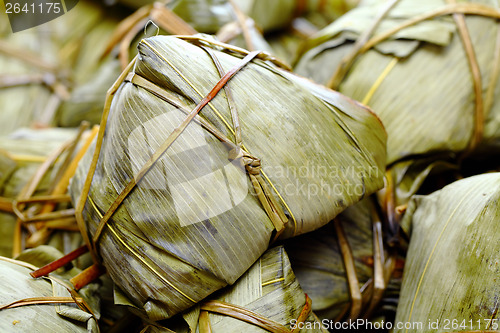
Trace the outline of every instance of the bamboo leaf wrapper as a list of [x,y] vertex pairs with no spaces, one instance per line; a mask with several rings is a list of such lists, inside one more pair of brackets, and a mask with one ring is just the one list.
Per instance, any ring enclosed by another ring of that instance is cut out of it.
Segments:
[[[153,320],[166,318],[187,308],[216,290],[234,282],[266,251],[276,226],[270,221],[270,215],[283,216],[288,221],[280,237],[285,238],[319,228],[343,210],[381,187],[385,156],[385,132],[378,118],[363,106],[341,95],[280,69],[266,61],[256,59],[242,68],[186,128],[130,192],[105,225],[96,243],[104,265],[119,288]],[[100,222],[120,193],[136,180],[139,171],[206,94],[214,87],[224,73],[241,62],[241,50],[228,51],[226,46],[214,46],[211,41],[189,38],[190,43],[179,38],[159,36],[143,40],[139,45],[139,56],[132,72],[121,85],[113,98],[107,123],[100,124],[105,131],[90,189],[83,212],[90,238],[95,237]],[[73,180],[70,192],[75,202],[79,199],[91,157],[89,152]],[[277,211],[263,210],[266,203]],[[267,199],[259,197],[264,190]]]

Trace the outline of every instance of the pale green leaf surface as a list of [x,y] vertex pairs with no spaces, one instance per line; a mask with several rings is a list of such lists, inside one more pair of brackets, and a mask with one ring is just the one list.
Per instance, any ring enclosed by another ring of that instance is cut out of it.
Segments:
[[[218,171],[227,163],[228,151],[217,139],[206,131],[198,132],[197,125],[192,123],[130,194],[108,223],[100,240],[101,255],[111,277],[137,307],[144,308],[153,321],[168,317],[194,304],[187,297],[197,301],[227,284],[231,284],[253,264],[266,249],[271,238],[273,227],[258,199],[254,196],[246,175],[236,168],[226,169],[225,176]],[[385,157],[385,132],[378,118],[363,106],[339,94],[261,61],[254,61],[237,73],[228,84],[241,122],[243,143],[249,151],[262,161],[263,169],[294,215],[298,234],[319,228],[343,210],[381,187]],[[127,82],[122,84],[113,100],[102,149],[90,194],[99,212],[88,201],[84,214],[90,234],[94,233],[98,221],[120,192],[149,157],[185,117],[185,113],[139,86]],[[220,78],[210,56],[201,48],[172,37],[158,36],[144,40],[139,46],[139,57],[134,72],[170,92],[186,110],[191,110]],[[212,102],[201,111],[201,117],[209,122],[230,139],[235,139],[215,110],[231,125],[231,119],[226,92],[222,89]],[[71,187],[72,198],[78,198],[90,157],[88,153],[81,165]],[[214,49],[215,54],[225,71],[237,64],[241,59]],[[227,181],[232,193],[244,193],[239,203],[226,208]],[[294,223],[289,221],[283,237],[293,235]],[[133,276],[124,276],[123,272],[142,272]],[[212,180],[207,182],[200,176],[209,174]],[[200,216],[209,216],[202,221],[196,220]],[[201,148],[185,151],[200,144]],[[307,170],[300,175],[301,167]]]
[[[450,332],[443,326],[445,319],[455,319],[459,322],[472,320],[475,329],[487,329],[487,319],[499,319],[498,306],[500,267],[499,225],[500,173],[489,173],[468,178],[455,182],[428,196],[413,198],[402,222],[403,227],[411,234],[410,243],[404,271],[402,289],[395,322],[420,322],[425,325],[438,319],[442,324],[438,330],[424,325],[424,332]],[[423,330],[398,330],[394,332],[415,332]]]
[[[313,301],[313,310],[320,318],[334,320],[350,300],[349,291],[343,258],[339,249],[337,236],[333,224],[331,223],[316,231],[290,240],[285,245],[294,271],[303,289]],[[367,198],[357,204],[346,209],[339,217],[353,254],[356,273],[361,285],[373,276],[373,268],[366,264],[373,256],[373,243],[371,211],[372,207],[371,199]]]
[[[58,315],[53,304],[43,304],[39,305],[29,305],[8,309],[0,310],[0,330],[3,332],[11,332],[15,331],[24,332],[87,332],[91,333],[98,332],[97,325],[94,319],[83,311],[76,308],[72,311],[67,310],[67,306],[61,306],[61,308],[66,308],[62,314],[67,315],[75,321],[70,321]],[[0,298],[2,305],[26,298],[36,297],[57,296],[70,297],[69,293],[65,288],[60,286],[53,290],[53,286],[58,282],[44,279],[34,279],[29,276],[30,268],[24,267],[16,263],[23,263],[0,257],[0,278],[2,281],[2,285],[0,289]]]
[[[239,306],[256,313],[285,326],[291,329],[291,321],[298,318],[306,302],[305,295],[298,282],[291,267],[290,262],[282,245],[267,250],[263,255],[243,276],[238,279],[234,285],[209,296],[206,300],[215,300]],[[213,313],[209,313],[209,319],[213,332],[268,332],[258,327],[232,317]],[[182,314],[186,322],[195,322],[190,325],[191,332],[198,332],[197,325],[199,314],[199,306]],[[306,328],[295,332],[325,332],[322,328],[319,321],[311,314],[304,323],[305,327],[310,324],[310,329]],[[182,329],[178,333],[187,332],[190,330]]]
[[[426,21],[401,31],[390,39],[387,45],[383,43],[358,57],[338,88],[340,92],[357,100],[363,101],[389,64],[395,59],[390,53],[391,46],[398,52],[399,60],[383,79],[371,98],[365,102],[380,116],[388,134],[387,163],[390,164],[407,157],[440,152],[460,152],[467,148],[474,130],[475,106],[473,84],[463,44],[449,16]],[[311,46],[320,43],[306,53],[296,67],[296,71],[321,83],[327,83],[342,59],[352,49],[353,39],[345,41],[344,33],[352,31],[350,25],[359,27],[357,35],[372,22],[377,12],[374,8],[360,6],[321,31]],[[484,98],[493,71],[495,41],[499,23],[493,19],[476,16],[467,16],[466,21],[481,73]],[[381,23],[376,34],[402,22],[403,18],[410,18],[434,8],[444,5],[444,1],[429,1],[401,0]],[[500,116],[498,99],[500,86],[497,82],[492,108],[486,115],[484,124],[483,151],[492,147],[498,149]],[[497,8],[498,4],[494,1],[475,1]],[[376,7],[380,8],[383,1],[376,1]],[[400,54],[406,47],[409,54]],[[400,16],[397,12],[404,8],[404,12]],[[439,39],[433,41],[427,37]]]
[[[6,154],[25,155],[37,157],[46,157],[56,149],[76,135],[75,129],[62,129],[58,128],[33,130],[35,129],[20,128],[5,137],[0,137],[0,164],[5,162],[5,167],[1,167],[0,176],[0,196],[12,199],[15,199],[23,188],[31,179],[39,167],[41,162],[35,162],[15,161]],[[16,216],[12,213],[0,212],[0,237],[2,240],[0,243],[0,255],[9,257],[12,253],[13,238],[16,220]],[[55,170],[51,170],[42,181],[38,189],[39,193],[48,189],[49,181],[54,175]],[[63,251],[66,241],[63,240],[58,242],[58,248]],[[68,252],[79,246],[67,250]],[[5,172],[6,177],[2,178]]]

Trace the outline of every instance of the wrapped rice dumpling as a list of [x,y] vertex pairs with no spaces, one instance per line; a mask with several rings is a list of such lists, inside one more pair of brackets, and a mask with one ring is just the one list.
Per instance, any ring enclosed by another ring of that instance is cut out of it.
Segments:
[[[293,270],[306,294],[312,299],[313,310],[319,317],[333,320],[339,317],[345,309],[350,300],[350,294],[344,261],[340,250],[335,228],[332,222],[314,232],[291,239],[286,244],[286,249],[289,255]],[[373,262],[372,205],[370,199],[368,198],[355,205],[348,208],[338,217],[351,248],[356,273],[360,287],[373,276]]]
[[[49,277],[30,279],[32,281],[47,281],[57,284],[62,284],[61,288],[54,288],[54,296],[66,296],[67,292],[71,292],[72,295],[78,303],[78,307],[71,304],[62,308],[58,306],[55,309],[60,316],[60,318],[72,320],[76,320],[76,323],[88,321],[90,323],[89,317],[91,316],[99,321],[99,329],[95,328],[94,323],[87,324],[87,332],[139,332],[138,324],[134,325],[134,321],[141,323],[139,319],[132,315],[125,307],[113,305],[113,287],[110,279],[106,276],[101,276],[98,282],[88,284],[76,292],[70,282],[70,279],[81,273],[84,268],[89,267],[84,265],[80,266],[82,257],[67,263],[50,273],[47,273],[47,267],[53,266],[55,260],[59,260],[63,256],[62,252],[51,246],[45,245],[41,245],[34,248],[25,250],[13,259],[36,266],[31,268],[42,267],[36,271],[28,273],[32,276],[38,276],[37,272],[44,271],[43,275]],[[67,332],[54,328],[51,332]],[[124,322],[129,323],[124,328]],[[47,330],[40,329],[40,333]],[[137,330],[133,329],[137,326]]]
[[[182,316],[188,327],[168,326],[176,332],[214,332],[290,332],[295,328],[294,332],[327,332],[316,317],[311,311],[311,299],[305,295],[293,273],[287,254],[281,245],[268,250],[263,255],[235,284],[212,295],[205,301],[186,312]],[[157,327],[151,326],[149,332],[162,331]]]
[[[81,0],[78,4],[64,15],[42,25],[18,32],[12,33],[5,11],[0,12],[0,107],[0,136],[6,135],[19,127],[39,126],[43,127],[62,124],[66,126],[78,126],[83,119],[83,115],[96,104],[100,104],[100,110],[90,114],[94,115],[94,121],[99,122],[105,95],[97,93],[96,85],[104,93],[111,83],[105,80],[117,75],[120,71],[118,66],[114,74],[109,72],[113,70],[112,65],[101,71],[103,76],[96,77],[95,72],[99,64],[99,59],[110,36],[124,15],[120,10],[106,11],[105,7],[93,1]],[[87,87],[81,87],[90,81]]]
[[[499,6],[497,1],[480,0],[455,4],[455,1],[432,0],[403,0],[390,2],[374,0],[365,2],[319,32],[309,43],[309,51],[305,53],[296,67],[297,73],[310,77],[370,106],[381,118],[388,132],[387,162],[392,163],[401,159],[429,153],[471,151],[476,148],[493,147],[499,149],[500,90],[499,79],[500,67]],[[377,22],[383,12],[385,17]]]
[[70,191],[77,208],[77,216],[96,258],[103,264],[116,284],[136,306],[145,310],[152,320],[167,318],[191,306],[215,291],[236,281],[264,252],[273,238],[286,238],[320,228],[343,210],[381,187],[385,157],[385,132],[377,117],[358,103],[279,68],[268,61],[265,54],[247,51],[200,38],[159,36],[143,40],[139,45],[139,56],[117,81],[107,101],[94,155],[87,154],[73,178]]
[[303,1],[281,0],[274,1],[256,0],[233,0],[245,13],[256,21],[256,24],[266,32],[283,29],[289,27],[295,17],[305,16],[320,27],[324,26],[325,22],[329,23],[356,5],[357,1],[347,0],[307,0]]
[[77,127],[83,120],[97,125],[100,121],[105,95],[107,88],[114,82],[114,78],[120,73],[120,65],[115,52],[104,59],[100,59],[113,33],[120,23],[128,13],[121,8],[110,10],[103,6],[91,1],[79,1],[78,5],[71,11],[72,17],[68,18],[70,24],[81,17],[92,18],[90,25],[82,36],[72,67],[72,82],[70,96],[62,102],[55,117],[54,124],[58,126],[69,127]]
[[109,58],[102,62],[101,66],[95,70],[93,76],[87,79],[75,87],[67,101],[63,102],[56,116],[56,125],[64,127],[75,127],[83,121],[87,121],[94,124],[99,124],[102,113],[102,106],[104,102],[107,88],[114,82],[114,78],[120,73],[120,65],[118,59]]
[[178,0],[170,3],[168,6],[171,10],[191,25],[199,32],[208,33],[216,33],[222,26],[235,20],[236,18],[233,8],[228,0]]
[[[56,65],[51,58],[55,57],[55,51],[50,44],[48,36],[37,29],[12,34],[7,15],[2,9],[0,13],[0,124],[0,136],[5,136],[21,127],[29,126],[36,122],[46,124],[51,121],[54,112],[58,105],[54,105],[54,101],[59,101],[62,96],[67,96],[67,84],[62,78],[55,75]],[[35,53],[34,49],[38,49],[40,54]]]
[[[57,119],[57,125],[69,127],[76,126],[83,120],[93,123],[99,123],[107,89],[111,86],[120,73],[137,54],[137,45],[142,38],[159,34],[188,35],[198,33],[194,29],[160,3],[156,3],[141,8],[127,17],[121,15],[124,9],[120,6],[106,10],[115,14],[106,16],[106,20],[93,30],[90,35],[85,38],[85,43],[82,47],[82,54],[84,58],[88,52],[92,56],[98,55],[97,67],[88,72],[86,76],[78,81],[73,90],[70,97],[60,108]],[[95,45],[99,46],[90,52],[89,49]]]
[[[423,329],[415,327],[403,332],[448,332],[457,330],[451,320],[462,326],[464,322],[468,331],[481,330],[497,330],[500,317],[498,310],[498,297],[500,290],[498,279],[500,272],[499,262],[500,244],[498,240],[500,234],[499,221],[500,173],[489,173],[468,178],[455,182],[428,196],[415,196],[410,202],[402,223],[411,236],[404,272],[400,299],[395,322],[423,323]],[[458,330],[464,330],[460,325]],[[450,321],[446,327],[446,320]]]
[[[26,186],[30,183],[42,164],[48,160],[50,155],[55,153],[74,138],[77,132],[75,129],[19,129],[6,137],[0,138],[0,239],[0,256],[11,256],[13,252],[14,238],[17,219],[12,206],[13,201],[25,190]],[[47,193],[62,163],[62,159],[55,167],[50,168],[40,181],[33,194],[39,195]],[[58,240],[59,248],[67,250],[61,243],[66,243],[71,236],[65,241]],[[73,235],[78,236],[74,241],[81,242],[81,237],[74,231]],[[27,227],[34,232],[33,225]],[[14,251],[19,252],[20,248]]]
[[63,280],[53,277],[36,280],[30,277],[29,273],[38,268],[25,262],[11,259],[4,257],[0,257],[0,278],[2,282],[0,288],[0,331],[5,332],[82,332],[95,333],[99,332],[96,319],[80,296],[70,293],[69,289]]

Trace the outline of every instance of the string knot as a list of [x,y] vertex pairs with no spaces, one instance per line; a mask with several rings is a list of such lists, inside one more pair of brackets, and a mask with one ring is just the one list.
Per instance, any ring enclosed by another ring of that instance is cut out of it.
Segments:
[[245,166],[246,171],[251,175],[259,175],[261,171],[261,163],[260,159],[258,159],[252,156],[244,156],[243,159]]
[[259,175],[261,171],[261,160],[238,147],[230,150],[229,155],[229,160],[234,160],[241,159],[242,163],[249,175]]

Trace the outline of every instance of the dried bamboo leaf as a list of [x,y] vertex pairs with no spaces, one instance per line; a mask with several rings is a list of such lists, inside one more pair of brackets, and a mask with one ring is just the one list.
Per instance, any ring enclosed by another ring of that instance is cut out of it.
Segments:
[[[76,91],[75,96],[71,96],[71,91],[92,79],[92,75],[98,67],[98,60],[106,45],[107,40],[123,16],[120,11],[106,12],[103,6],[89,1],[80,1],[78,5],[64,15],[43,25],[12,34],[9,27],[0,31],[0,106],[0,136],[6,135],[18,128],[36,125],[46,127],[58,122],[58,108],[68,99],[73,99],[69,103],[75,103],[82,108],[81,101],[90,98],[85,91]],[[3,11],[0,19],[9,22]],[[102,108],[102,100],[97,99]],[[72,126],[79,125],[73,121]]]
[[111,58],[103,62],[100,67],[93,71],[93,76],[84,82],[74,88],[69,99],[63,103],[58,111],[57,118],[57,125],[64,127],[73,127],[77,126],[83,121],[87,121],[93,124],[98,124],[100,121],[107,88],[114,82],[114,78],[119,75],[120,71],[119,60]]
[[[15,259],[32,265],[38,267],[42,267],[64,256],[63,253],[52,246],[48,245],[41,245],[34,248],[28,249],[19,254]],[[96,319],[100,319],[100,315],[101,299],[100,300],[101,287],[99,284],[95,283],[86,286],[78,291],[78,294],[85,300],[86,304],[91,310]],[[83,270],[74,265],[70,264],[50,274],[50,278],[54,278],[56,282],[64,282],[64,286],[57,283],[53,286],[55,295],[61,296],[68,288],[70,279],[81,272]],[[83,317],[81,317],[82,314],[72,308],[63,309],[59,307],[56,307],[56,311],[60,314],[67,317],[72,318],[72,316],[79,318],[88,317],[88,314],[83,314]],[[65,315],[60,312],[66,312],[69,315]],[[87,320],[78,320],[82,322]]]
[[[204,332],[200,326],[203,320],[208,320],[213,333],[230,331],[245,332],[268,332],[267,330],[239,319],[230,315],[224,315],[208,311],[208,318],[202,318],[204,310],[211,301],[221,302],[240,307],[257,314],[290,330],[300,325],[304,329],[297,328],[296,332],[327,332],[311,311],[301,325],[297,321],[307,302],[306,297],[293,273],[287,254],[281,245],[268,250],[263,255],[233,286],[226,288],[208,297],[207,300],[198,305],[193,309],[183,313],[183,317],[189,327],[180,328],[167,326],[179,333],[184,332]],[[151,332],[157,331],[151,328]]]
[[[377,37],[409,20],[445,7],[447,1],[433,0],[422,1],[410,0],[401,0],[387,14],[373,33],[374,38],[367,43],[362,44],[353,64],[344,77],[337,76],[341,83],[336,87],[339,91],[372,107],[381,118],[388,131],[388,163],[416,155],[440,152],[459,152],[477,147],[478,136],[482,136],[481,148],[490,147],[498,148],[498,127],[500,86],[498,82],[498,65],[500,61],[500,44],[498,40],[499,25],[496,19],[500,13],[497,1],[475,1],[471,4],[462,4],[474,8],[482,4],[489,6],[488,17],[466,15],[467,26],[480,71],[481,81],[476,83],[472,78],[468,57],[459,34],[450,15],[440,16],[420,22],[398,31],[369,49],[364,47]],[[345,56],[351,52],[356,38],[370,26],[384,5],[384,1],[371,1],[356,8],[318,33],[311,41],[309,47],[313,47],[303,56],[296,69],[298,73],[312,78],[321,83],[334,83],[332,75],[341,64]],[[482,83],[483,93],[475,96],[475,90]]]
[[[223,26],[231,22],[236,20],[236,15],[230,1],[224,0],[177,0],[168,5],[173,11],[191,25],[198,31],[206,33],[215,33]],[[257,25],[265,31],[270,31],[286,27],[290,23],[294,16],[298,5],[296,1],[284,0],[270,1],[254,0],[248,1],[234,0],[234,4],[247,15],[256,21]]]
[[[37,130],[27,129],[19,129],[8,136],[0,138],[0,164],[5,163],[5,167],[1,168],[0,174],[6,173],[6,177],[0,184],[0,197],[12,200],[16,199],[23,189],[30,181],[37,171],[42,162],[46,160],[49,154],[58,149],[66,142],[75,136],[76,132],[75,129],[41,129]],[[13,237],[16,224],[16,217],[12,210],[4,211],[0,209],[0,237],[2,241],[0,244],[0,255],[8,257],[12,255],[13,247]],[[45,175],[37,189],[37,194],[45,193],[49,187],[50,181],[57,172],[58,165],[52,171]],[[67,242],[70,238],[73,242],[77,241],[81,242],[81,235],[70,236],[65,240],[61,240],[59,235],[58,240],[54,239],[54,245],[61,250],[68,250]]]
[[172,2],[168,5],[170,9],[184,20],[191,25],[198,31],[206,33],[215,33],[224,25],[236,19],[233,9],[227,0],[181,0]]
[[44,35],[38,28],[28,32],[21,32],[17,34],[12,34],[7,15],[3,10],[0,14],[0,21],[3,23],[0,28],[0,136],[5,136],[18,128],[31,125],[35,121],[42,120],[45,112],[44,108],[51,103],[50,83],[56,80],[53,70],[56,66],[52,58],[55,57],[55,50],[52,49],[48,34]]
[[[9,161],[8,163],[14,166],[6,179],[0,186],[0,196],[13,199],[17,197],[23,188],[31,179],[42,162],[44,162],[50,154],[61,147],[66,142],[74,137],[76,133],[75,129],[61,129],[57,128],[49,129],[24,129],[26,128],[15,131],[8,136],[0,139],[0,155],[4,154],[2,158]],[[38,188],[39,193],[48,189],[50,179],[57,171],[56,167],[52,172],[45,176]]]
[[[335,320],[350,301],[349,289],[344,265],[333,223],[329,224],[313,232],[290,240],[285,243],[285,247],[289,255],[293,270],[306,294],[312,299],[313,311],[322,319]],[[357,204],[346,209],[339,217],[352,250],[356,272],[361,286],[373,276],[373,262],[372,205],[370,198],[363,200]]]
[[[447,320],[455,320],[460,324],[464,321],[470,330],[498,329],[494,323],[499,320],[498,306],[499,285],[497,281],[500,273],[498,264],[500,251],[498,239],[499,193],[500,173],[489,173],[468,178],[455,182],[428,196],[417,196],[411,200],[402,224],[411,236],[404,273],[400,300],[395,322],[421,322],[426,332],[443,332],[453,330],[451,322],[448,329],[444,326]],[[415,332],[423,330],[415,327],[404,332]]]
[[[21,261],[0,257],[0,275],[2,282],[0,289],[1,307],[13,302],[27,300],[24,302],[20,302],[18,307],[8,307],[0,309],[0,330],[7,332],[13,331],[34,332],[38,331],[73,332],[98,332],[96,318],[90,313],[84,311],[76,305],[70,293],[61,280],[55,278],[41,279],[36,280],[30,277],[28,273],[37,268],[32,265]],[[43,302],[50,302],[59,298],[63,303],[54,302],[55,306],[50,304],[43,304]],[[27,301],[34,298],[38,299],[31,302]]]
[[[0,150],[0,189],[4,188],[4,185],[9,179],[16,168],[16,162],[10,157],[9,157],[8,153],[2,150]],[[0,191],[0,196],[2,193],[2,191]]]
[[[301,17],[293,19],[291,28],[282,32],[272,34],[267,36],[267,41],[274,51],[273,54],[291,64],[296,64],[299,59],[304,44],[310,38],[317,33],[320,28],[316,25],[312,25],[311,20]],[[322,27],[327,24],[323,24]]]
[[295,17],[304,16],[317,26],[321,27],[329,23],[357,5],[358,1],[342,0],[307,0],[301,3],[296,1],[284,0],[277,1],[251,0],[234,0],[237,5],[249,16],[255,20],[258,26],[262,28],[265,32],[279,30],[289,27]]
[[257,26],[261,27],[265,31],[270,31],[284,28],[290,25],[293,18],[298,14],[299,9],[299,4],[295,1],[284,0],[270,1],[255,0],[251,1],[241,0],[234,0],[238,7],[249,16],[253,18],[256,22]]
[[121,9],[108,10],[104,7],[91,3],[85,3],[85,7],[79,9],[80,5],[70,12],[75,17],[67,19],[75,21],[77,17],[95,15],[97,20],[85,33],[78,48],[78,53],[72,69],[72,86],[71,93],[68,99],[63,101],[55,116],[54,122],[57,126],[70,127],[76,127],[83,121],[88,121],[93,124],[99,123],[101,117],[106,91],[120,71],[120,65],[115,53],[103,60],[100,59],[111,36],[119,24],[125,17],[127,13]]
[[75,75],[75,85],[68,100],[63,102],[58,112],[56,122],[58,126],[71,127],[76,127],[84,120],[96,125],[100,122],[107,89],[113,84],[115,79],[120,73],[123,68],[119,67],[126,65],[137,53],[137,45],[142,38],[160,34],[187,35],[197,32],[171,12],[164,12],[165,8],[159,3],[153,6],[145,6],[133,14],[124,18],[123,13],[112,10],[114,15],[106,15],[104,21],[90,31],[85,38],[81,47],[78,66]]
[[444,173],[442,172],[459,169],[457,165],[451,162],[454,158],[451,156],[442,156],[438,158],[431,156],[427,158],[414,159],[402,161],[395,164],[390,168],[391,175],[394,179],[395,201],[395,206],[406,205],[413,195],[418,193],[419,190],[424,182],[430,175]]
[[[131,319],[131,314],[123,307],[118,307],[114,305],[112,295],[113,287],[110,279],[106,276],[101,276],[98,283],[92,283],[87,285],[78,291],[78,295],[86,302],[80,306],[88,308],[94,317],[99,320],[99,325],[100,331],[108,331],[109,326],[113,325],[113,330],[115,323],[125,316]],[[42,245],[35,248],[23,251],[16,259],[38,267],[42,267],[59,259],[64,255],[61,252],[51,246]],[[57,283],[53,285],[54,295],[62,295],[67,287],[70,286],[69,280],[83,271],[81,270],[91,265],[82,266],[73,260],[71,263],[52,272],[49,276],[57,282],[63,282],[61,286]],[[86,321],[87,313],[73,307],[62,307],[55,304],[57,313],[64,317],[79,321]],[[81,261],[82,255],[76,260]],[[120,331],[131,328],[127,327]]]
[[[234,283],[267,248],[274,228],[259,199],[252,194],[255,190],[242,169],[240,158],[228,160],[228,146],[235,145],[237,130],[230,125],[234,108],[238,112],[241,126],[242,147],[262,160],[262,175],[268,178],[273,197],[281,196],[274,205],[279,210],[282,205],[290,220],[281,238],[316,229],[325,224],[344,209],[382,186],[382,173],[385,156],[385,133],[378,119],[368,110],[336,93],[262,61],[254,61],[236,74],[223,91],[219,93],[142,179],[115,212],[107,214],[112,217],[104,227],[98,243],[103,262],[114,281],[139,308],[144,308],[152,319],[156,320],[172,316],[225,285]],[[221,78],[214,61],[225,71],[241,62],[240,58],[214,48],[210,51],[177,38],[160,36],[143,40],[139,47],[139,59],[134,68],[135,75],[122,84],[112,102],[108,125],[101,125],[106,131],[89,195],[85,200],[84,216],[90,236],[95,238],[100,221],[121,192],[186,115]],[[88,155],[73,180],[71,191],[74,201],[79,198],[90,160]],[[123,271],[136,271],[142,274],[124,277]],[[318,192],[308,194],[307,190],[314,186]],[[211,42],[201,40],[210,49]]]

